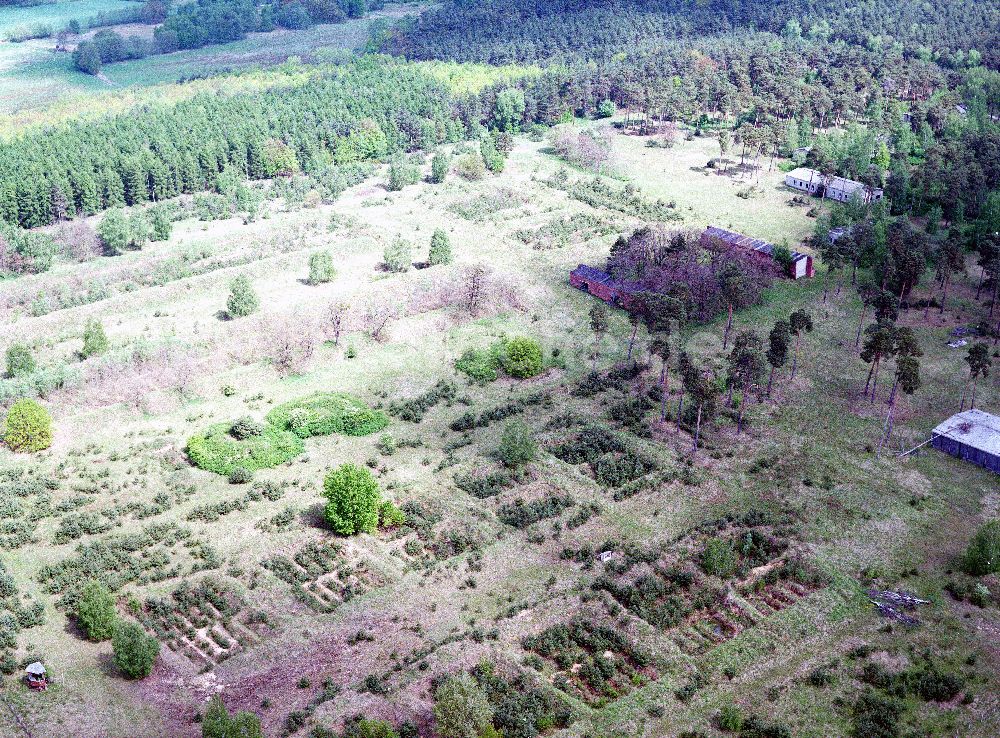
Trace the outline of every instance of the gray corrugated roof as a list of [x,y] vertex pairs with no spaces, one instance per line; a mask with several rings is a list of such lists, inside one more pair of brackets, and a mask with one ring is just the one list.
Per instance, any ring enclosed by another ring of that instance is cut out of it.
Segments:
[[[709,225],[704,232],[711,238],[716,238],[723,242],[761,252],[773,257],[774,246],[764,240],[752,237],[715,226]],[[791,250],[790,254],[793,262],[808,257],[800,252]]]
[[933,435],[946,437],[968,446],[981,450],[994,455],[1000,456],[1000,417],[977,409],[972,409],[954,415],[934,428]]
[[630,293],[641,291],[642,287],[638,282],[620,280],[616,280],[607,272],[585,264],[580,264],[571,273],[589,281],[602,283],[612,288],[622,292]]
[[[807,182],[812,181],[818,183],[826,182],[827,189],[840,190],[845,192],[852,193],[860,188],[865,188],[864,184],[858,181],[837,176],[833,176],[826,180],[821,172],[810,168],[800,167],[791,171],[786,174],[786,178],[789,177]],[[873,192],[882,192],[881,188],[873,188]]]

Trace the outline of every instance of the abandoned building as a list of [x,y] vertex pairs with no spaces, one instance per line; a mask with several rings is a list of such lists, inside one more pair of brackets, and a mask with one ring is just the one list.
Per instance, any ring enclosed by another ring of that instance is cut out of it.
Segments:
[[[709,226],[702,234],[700,239],[703,246],[708,247],[713,240],[749,251],[763,258],[773,260],[775,247],[768,242],[714,226]],[[790,251],[791,259],[785,276],[795,279],[815,276],[813,257],[796,251]]]
[[581,264],[570,273],[570,282],[573,287],[589,293],[610,304],[628,309],[630,297],[641,291],[641,287],[638,283],[615,280],[609,273],[591,266]]
[[785,177],[786,186],[809,193],[816,196],[829,198],[842,202],[848,202],[855,194],[864,202],[873,202],[881,200],[883,196],[883,190],[879,188],[871,188],[860,182],[837,176],[826,176],[820,172],[810,168],[800,167],[787,173]]
[[1000,474],[1000,417],[977,409],[972,409],[954,415],[933,429],[931,443],[933,447],[959,458],[973,463]]

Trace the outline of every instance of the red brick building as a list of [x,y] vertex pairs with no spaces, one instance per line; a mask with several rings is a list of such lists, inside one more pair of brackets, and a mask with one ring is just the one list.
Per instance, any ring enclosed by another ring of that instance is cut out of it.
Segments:
[[630,297],[642,289],[637,283],[617,281],[605,271],[584,264],[580,265],[570,273],[570,281],[571,285],[600,299],[610,304],[629,310]]

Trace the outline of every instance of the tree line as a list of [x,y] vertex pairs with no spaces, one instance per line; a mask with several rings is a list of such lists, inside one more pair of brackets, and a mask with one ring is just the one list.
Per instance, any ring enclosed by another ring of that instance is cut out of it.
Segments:
[[201,0],[172,7],[169,0],[147,0],[141,12],[143,22],[160,24],[154,30],[152,42],[138,36],[125,37],[113,30],[99,31],[91,40],[81,41],[73,52],[73,60],[76,68],[89,74],[99,74],[103,65],[138,58],[242,40],[250,32],[267,32],[282,28],[293,30],[307,29],[318,23],[339,23],[351,18],[359,18],[369,11],[382,8],[382,0],[296,0],[286,3],[262,3],[257,0]]

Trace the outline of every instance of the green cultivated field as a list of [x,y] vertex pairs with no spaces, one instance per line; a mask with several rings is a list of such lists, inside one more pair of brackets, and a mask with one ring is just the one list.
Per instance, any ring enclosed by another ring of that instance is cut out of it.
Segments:
[[[736,326],[761,332],[799,307],[811,311],[816,329],[803,338],[799,377],[779,377],[773,401],[749,406],[747,433],[737,438],[731,412],[703,429],[703,448],[692,458],[690,434],[673,425],[679,379],[671,373],[670,422],[646,407],[649,434],[635,434],[619,422],[621,402],[643,396],[659,379],[656,359],[638,376],[583,394],[595,344],[587,313],[595,301],[568,285],[568,272],[581,261],[601,266],[615,237],[643,224],[620,209],[583,204],[552,177],[564,167],[543,144],[519,136],[503,174],[386,191],[384,168],[331,203],[269,199],[257,221],[182,219],[168,241],[0,283],[0,320],[31,346],[41,366],[70,365],[76,378],[46,400],[56,416],[53,448],[29,459],[0,450],[0,467],[52,480],[48,487],[17,501],[35,542],[11,547],[2,557],[22,593],[45,603],[46,624],[22,632],[17,655],[42,655],[58,680],[44,695],[4,690],[34,736],[200,736],[194,715],[219,690],[229,706],[261,714],[267,735],[284,735],[290,713],[303,710],[299,737],[354,715],[430,719],[432,677],[489,659],[565,704],[573,719],[544,733],[556,736],[667,736],[693,730],[721,737],[713,716],[724,706],[787,723],[795,737],[848,735],[865,663],[910,668],[927,652],[941,669],[962,677],[971,705],[906,697],[902,725],[923,735],[996,736],[1000,730],[993,690],[997,610],[958,602],[942,591],[969,536],[997,504],[997,477],[927,449],[902,460],[874,454],[885,406],[857,399],[867,368],[852,348],[860,305],[849,287],[823,298],[823,280],[774,283],[761,306],[736,314]],[[696,138],[666,150],[614,133],[614,159],[646,199],[673,202],[682,226],[720,225],[796,246],[813,229],[804,207],[792,207],[779,170],[721,175],[702,168],[718,152],[714,139]],[[305,453],[240,485],[192,467],[184,453],[187,438],[215,424],[248,415],[261,420],[273,407],[317,392],[345,392],[389,414],[388,428],[369,436],[329,435],[304,439]],[[177,542],[150,534],[133,576],[118,592],[121,607],[165,643],[154,674],[139,684],[117,678],[106,644],[88,644],[75,633],[44,566],[87,559],[79,545],[111,544],[155,524],[187,530]],[[916,444],[958,405],[966,371],[959,354],[944,345],[956,314],[924,322],[918,310],[904,315],[923,347],[924,387],[900,401],[892,450]],[[338,539],[321,524],[323,474],[346,461],[371,467],[385,495],[409,515],[405,527]],[[607,651],[613,674],[603,692],[585,687],[581,670],[531,649],[526,639],[579,616],[622,634],[652,659],[643,666],[625,651]],[[476,384],[452,368],[462,353],[519,334],[540,340],[548,368],[536,378]],[[633,579],[676,567],[692,572],[704,606],[668,625],[627,601]],[[649,466],[630,483],[609,483],[599,466],[571,462],[559,449],[595,423],[625,444],[612,458],[641,458]],[[542,449],[525,474],[491,490],[469,486],[466,476],[502,471],[494,453],[510,417],[527,422]],[[706,575],[696,562],[713,535],[755,536],[775,542],[757,570]],[[870,578],[927,597],[917,630],[889,624],[874,612],[860,588]],[[435,228],[448,234],[456,262],[394,275],[381,269],[384,249],[400,236],[413,244],[413,262],[423,262]],[[631,328],[624,312],[614,310],[595,365],[604,374],[625,358]],[[248,275],[261,301],[259,314],[222,320],[231,279]],[[723,323],[687,328],[682,341],[693,354],[721,364]],[[88,318],[101,318],[112,347],[106,356],[79,361],[81,331]],[[307,284],[309,255],[332,252],[337,275],[329,284]],[[806,560],[816,580],[767,578],[766,568]],[[137,83],[157,80],[157,60],[110,68]],[[972,320],[975,274],[958,278],[952,295]],[[995,377],[980,383],[978,404],[996,409],[1000,391]],[[8,712],[0,709],[0,734],[20,735]],[[193,609],[176,593],[183,581],[196,588]],[[649,338],[640,330],[635,354],[646,363]],[[570,168],[569,182],[589,182],[594,174]],[[617,553],[607,565],[592,558],[605,547]],[[323,692],[324,679],[343,688],[335,697]],[[225,607],[204,592],[219,586]]]

